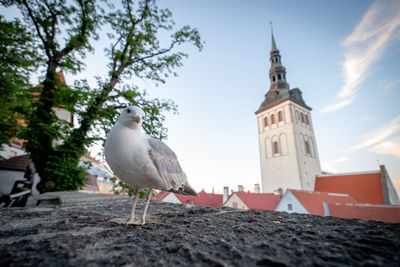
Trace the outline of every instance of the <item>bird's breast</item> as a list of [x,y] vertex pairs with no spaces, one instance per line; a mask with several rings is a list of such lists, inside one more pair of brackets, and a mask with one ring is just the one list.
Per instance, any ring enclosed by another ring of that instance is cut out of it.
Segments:
[[113,127],[108,136],[107,137],[105,148],[105,154],[107,162],[111,169],[117,177],[126,183],[134,187],[141,188],[145,188],[149,187],[149,181],[156,176],[158,176],[150,166],[152,166],[151,160],[148,153],[149,148],[144,135],[125,127]]

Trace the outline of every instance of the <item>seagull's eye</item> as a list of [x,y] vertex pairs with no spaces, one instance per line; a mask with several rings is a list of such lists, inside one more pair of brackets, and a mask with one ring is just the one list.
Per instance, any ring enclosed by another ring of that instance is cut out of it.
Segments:
[[131,110],[129,109],[127,109],[127,113],[131,113]]

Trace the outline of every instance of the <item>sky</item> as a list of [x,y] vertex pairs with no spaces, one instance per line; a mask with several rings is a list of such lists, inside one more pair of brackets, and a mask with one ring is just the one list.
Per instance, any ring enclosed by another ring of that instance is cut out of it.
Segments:
[[[224,186],[236,190],[238,185],[244,185],[246,191],[253,190],[255,183],[261,183],[257,122],[255,113],[269,88],[269,52],[271,48],[271,36],[269,22],[272,21],[275,39],[287,72],[287,80],[291,88],[299,88],[307,105],[313,108],[311,113],[319,156],[322,170],[328,172],[353,172],[379,170],[379,164],[385,165],[400,196],[400,1],[343,0],[331,1],[294,1],[184,0],[161,0],[158,6],[170,9],[177,26],[189,25],[198,29],[205,43],[202,52],[188,45],[182,48],[190,54],[177,71],[179,76],[168,78],[166,83],[156,86],[152,81],[140,81],[133,79],[129,82],[147,90],[150,96],[173,100],[178,106],[179,115],[167,114],[168,138],[165,142],[175,151],[191,185],[197,190],[221,193]],[[101,49],[97,48],[95,54],[88,57],[87,69],[81,76],[65,75],[68,83],[72,84],[74,79],[84,77],[95,86],[95,75],[105,75],[105,61]],[[107,39],[101,39],[98,47],[106,43]]]

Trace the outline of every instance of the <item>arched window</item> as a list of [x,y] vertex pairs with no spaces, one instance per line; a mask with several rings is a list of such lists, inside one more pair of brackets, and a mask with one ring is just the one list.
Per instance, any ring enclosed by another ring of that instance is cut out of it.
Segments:
[[282,78],[281,74],[279,72],[278,76],[278,80],[281,80]]
[[305,141],[305,148],[306,154],[310,154],[311,153],[310,150],[310,145],[308,141]]
[[275,116],[273,113],[271,116],[271,124],[274,124],[275,122]]
[[305,123],[304,122],[304,117],[303,113],[299,114],[301,115],[301,122]]
[[276,80],[275,76],[272,76],[272,77],[273,82],[277,81]]
[[283,118],[282,111],[279,111],[278,114],[278,121],[283,121]]
[[274,154],[278,154],[279,152],[279,145],[277,141],[275,141],[274,144]]
[[268,126],[268,117],[265,117],[264,120],[264,127]]
[[296,117],[298,121],[299,119],[299,113],[296,109]]
[[309,122],[308,115],[305,115],[305,121],[308,126]]

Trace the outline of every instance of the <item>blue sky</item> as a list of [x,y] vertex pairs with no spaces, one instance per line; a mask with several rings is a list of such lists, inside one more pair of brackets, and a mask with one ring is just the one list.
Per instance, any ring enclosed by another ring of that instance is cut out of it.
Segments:
[[[199,52],[191,46],[182,47],[190,56],[178,70],[179,77],[170,77],[165,84],[156,86],[151,82],[132,79],[129,83],[138,84],[152,96],[171,99],[179,106],[179,115],[168,115],[166,125],[169,129],[169,136],[166,142],[176,153],[194,189],[221,192],[224,185],[236,190],[238,184],[244,185],[246,190],[253,190],[253,184],[261,181],[256,117],[255,113],[269,88],[269,53],[271,46],[269,21],[273,22],[275,39],[287,72],[287,80],[292,88],[299,87],[305,101],[312,109],[312,118],[322,170],[330,172],[345,172],[377,170],[379,164],[385,164],[394,184],[400,189],[400,1],[355,1],[301,1],[169,0],[161,0],[158,5],[171,9],[177,27],[187,24],[198,28],[205,43],[203,51]],[[106,44],[106,39],[101,39],[95,54],[88,57],[87,71],[78,77],[85,77],[95,86],[94,75],[105,75],[105,61],[101,47]],[[66,73],[67,83],[72,84],[75,77]]]
[[345,172],[377,170],[379,164],[385,164],[394,183],[400,187],[400,109],[398,104],[400,97],[400,41],[400,7],[397,1],[179,1],[162,1],[161,5],[170,8],[178,25],[188,24],[198,28],[205,42],[204,50],[200,53],[192,50],[190,57],[179,71],[179,77],[171,79],[164,85],[157,88],[150,86],[152,95],[173,99],[179,106],[179,115],[170,117],[167,123],[169,130],[168,144],[176,151],[190,181],[197,190],[203,189],[221,191],[224,184],[234,189],[240,184],[244,184],[246,189],[253,190],[253,184],[260,181],[259,157],[256,118],[254,114],[269,88],[268,69],[271,40],[268,22],[273,21],[275,38],[287,71],[287,80],[292,88],[301,88],[305,102],[313,108],[312,117],[322,169],[331,172]]

